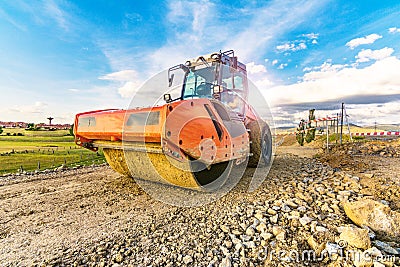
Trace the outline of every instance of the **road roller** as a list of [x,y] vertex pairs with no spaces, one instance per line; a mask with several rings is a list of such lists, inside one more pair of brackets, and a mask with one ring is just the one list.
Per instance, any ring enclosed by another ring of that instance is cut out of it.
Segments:
[[[272,140],[270,126],[262,119],[248,102],[249,86],[247,76],[246,65],[238,61],[233,50],[218,52],[198,57],[169,68],[165,76],[165,91],[159,96],[160,102],[154,105],[124,109],[108,109],[80,113],[75,116],[74,131],[76,144],[96,152],[101,148],[109,165],[118,173],[138,179],[196,190],[216,190],[229,180],[233,169],[238,166],[253,167],[270,165],[272,160]],[[175,99],[168,91],[177,78],[177,72],[183,80],[179,82],[179,95]]]

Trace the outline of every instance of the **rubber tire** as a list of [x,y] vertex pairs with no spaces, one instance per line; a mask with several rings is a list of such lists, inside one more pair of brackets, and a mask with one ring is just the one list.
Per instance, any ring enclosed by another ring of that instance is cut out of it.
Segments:
[[249,158],[247,167],[256,167],[260,164],[268,167],[271,162],[272,158],[272,137],[270,129],[267,123],[261,119],[257,121],[253,121],[249,123],[247,127],[250,131],[249,136],[250,134],[250,142],[251,140],[250,149],[250,153],[253,154]]

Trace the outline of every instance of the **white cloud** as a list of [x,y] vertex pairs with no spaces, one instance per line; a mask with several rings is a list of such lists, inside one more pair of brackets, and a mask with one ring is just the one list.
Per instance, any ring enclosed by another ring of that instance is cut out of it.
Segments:
[[319,35],[319,34],[314,33],[310,33],[308,34],[302,34],[303,37],[306,37],[313,40],[318,39]]
[[295,46],[294,44],[286,43],[285,44],[276,46],[276,49],[280,51],[285,51],[292,50]]
[[[290,41],[280,45],[276,46],[276,49],[280,52],[285,52],[289,51],[294,52],[307,49],[307,44],[317,44],[318,42],[317,40],[319,36],[319,34],[314,33],[310,33],[308,34],[304,34],[300,35],[300,37],[304,37],[299,40]],[[285,53],[285,55],[289,55],[289,53]]]
[[179,0],[175,1],[169,0],[167,6],[165,20],[161,22],[159,27],[164,27],[168,36],[163,45],[159,47],[150,47],[139,52],[134,48],[127,48],[125,44],[126,40],[97,40],[98,44],[109,61],[112,69],[115,70],[134,69],[142,76],[148,78],[159,72],[177,64],[185,62],[188,59],[209,53],[219,51],[224,45],[228,39],[231,40],[233,33],[232,26],[225,23],[220,23],[219,9],[215,7],[215,4],[208,0],[190,1]]
[[120,86],[118,89],[118,92],[122,98],[132,98],[135,94],[140,88],[142,84],[143,80],[139,78],[139,77],[138,73],[134,70],[122,70],[124,71],[120,71],[107,74],[103,76],[99,77],[99,79],[104,80],[106,80],[114,82],[118,82]]
[[372,44],[373,43],[377,40],[381,38],[382,38],[382,36],[377,34],[371,34],[369,35],[364,37],[353,39],[350,41],[346,43],[346,46],[350,47],[350,49],[354,49],[356,47],[360,45],[368,44]]
[[[234,49],[241,62],[252,62],[262,56],[259,52],[267,47],[270,40],[294,28],[305,18],[318,11],[324,3],[317,0],[304,0],[298,1],[292,0],[283,2],[278,0],[271,1],[265,6],[250,12],[240,9],[235,10],[238,16],[243,12],[252,17],[247,20],[224,20],[226,14],[221,8],[217,8],[217,4],[207,0],[190,1],[178,0],[170,0],[166,3],[168,8],[164,21],[168,34],[164,45],[158,48],[150,48],[146,51],[142,51],[138,54],[134,49],[120,47],[117,43],[124,43],[123,40],[97,40],[98,44],[109,61],[112,69],[116,71],[127,70],[135,70],[138,76],[148,78],[162,70],[183,62],[189,58],[216,51]],[[132,87],[125,82],[136,82],[136,80],[126,79],[120,88],[120,93]],[[121,82],[119,78],[106,75],[100,79]],[[296,44],[296,49],[305,49],[306,44]],[[278,64],[274,60],[273,65]]]
[[[110,42],[106,40],[97,40],[98,44],[109,61],[112,69],[116,72],[105,75],[99,78],[114,83],[121,97],[132,97],[145,79],[137,79],[143,77],[149,78],[160,71],[194,57],[216,51],[234,49],[241,62],[253,62],[262,56],[259,51],[267,47],[269,40],[283,34],[300,23],[302,19],[319,10],[322,5],[321,1],[313,0],[309,1],[303,0],[299,1],[291,0],[284,3],[278,0],[274,0],[255,12],[248,13],[252,16],[247,22],[240,21],[222,22],[225,13],[215,6],[216,4],[208,0],[189,1],[179,0],[169,0],[167,4],[168,8],[165,23],[168,33],[168,37],[164,45],[156,49],[150,49],[139,54],[130,48],[121,48],[118,44],[124,40],[114,40]],[[254,82],[263,88],[273,85],[271,81],[264,75],[257,76],[257,73],[253,73]],[[266,70],[262,65],[250,64],[248,73],[255,72],[263,75]],[[296,49],[304,49],[306,44],[296,44]],[[246,12],[238,8],[236,13]],[[271,65],[276,65],[279,61],[273,61]],[[283,63],[281,68],[287,66]]]
[[81,90],[72,88],[70,89],[68,89],[68,91],[73,92],[78,92]]
[[349,116],[350,121],[359,125],[365,125],[372,126],[376,122],[379,124],[398,124],[398,114],[400,114],[400,101],[394,101],[386,103],[378,104],[374,103],[368,104],[351,104],[347,105],[347,112]]
[[218,10],[212,2],[207,0],[191,1],[178,0],[178,1],[168,1],[167,26],[170,30],[168,39],[165,45],[151,52],[146,56],[151,63],[149,67],[149,72],[153,74],[194,57],[204,54],[218,51],[226,40],[231,38],[229,28],[225,24],[219,23],[219,19]]
[[280,52],[292,51],[293,52],[306,49],[307,47],[307,45],[303,42],[301,42],[297,44],[293,43],[284,43],[286,44],[276,46],[276,49]]
[[281,64],[276,68],[280,69],[283,69],[289,65],[287,63],[283,63]]
[[400,60],[392,56],[377,61],[371,65],[364,68],[357,68],[353,66],[335,65],[328,63],[324,63],[319,69],[304,74],[302,81],[294,84],[277,86],[271,88],[265,91],[266,96],[274,105],[300,103],[315,102],[321,102],[358,95],[381,95],[400,94],[400,75],[398,75],[398,69],[400,69]]
[[192,41],[198,40],[202,35],[204,29],[207,24],[209,16],[212,11],[214,4],[206,0],[202,0],[198,2],[192,1],[169,1],[169,7],[170,11],[167,16],[168,20],[172,23],[176,25],[182,25],[180,24],[189,25],[191,30],[183,34],[185,35],[191,32],[190,37]]
[[125,17],[128,21],[135,22],[139,22],[143,20],[142,14],[141,16],[139,13],[125,13]]
[[249,62],[251,63],[246,64],[249,80],[256,85],[258,89],[265,89],[272,86],[273,82],[268,78],[267,74],[267,70],[265,66],[263,65],[258,65],[253,62]]
[[269,88],[275,84],[266,76],[256,77],[251,77],[250,75],[251,80],[257,87],[257,88],[261,90]]
[[49,105],[46,103],[44,103],[40,101],[36,101],[34,105],[30,108],[34,111],[39,112],[43,112],[43,109]]
[[107,74],[103,76],[102,76],[98,78],[102,80],[117,81],[123,81],[121,82],[127,81],[131,81],[137,78],[138,75],[136,71],[134,70],[124,70],[120,71]]
[[392,27],[388,29],[389,33],[400,33],[400,28],[394,27]]
[[297,46],[298,48],[298,50],[303,50],[307,48],[306,44],[305,43],[301,43]]
[[278,61],[276,58],[275,60],[273,60],[271,64],[274,65],[275,65],[279,62]]
[[264,65],[258,65],[253,62],[251,62],[246,64],[246,68],[248,73],[251,74],[266,73],[267,71]]
[[386,47],[378,50],[365,49],[367,50],[361,50],[355,57],[359,63],[371,61],[369,60],[380,60],[388,57],[392,55],[394,51],[394,49]]
[[140,87],[141,83],[130,81],[128,82],[126,82],[122,87],[118,88],[118,93],[124,98],[132,98],[138,90]]
[[235,35],[233,33],[233,38],[229,38],[228,46],[236,49],[241,58],[248,61],[256,59],[260,56],[259,51],[265,50],[271,40],[278,38],[288,31],[293,29],[316,11],[320,10],[323,5],[328,3],[325,1],[285,1],[273,0],[266,6],[258,10],[249,24],[245,24],[244,30]]
[[[308,72],[304,75],[303,80],[305,80],[309,79],[309,77],[313,76],[317,76],[322,73],[333,73],[344,68],[348,66],[346,63],[345,65],[339,64],[332,64],[331,60],[327,60],[327,61],[322,64],[322,65],[314,67],[306,67],[302,70],[305,72]],[[313,71],[314,72],[309,72],[311,71]]]
[[48,104],[40,101],[36,101],[33,105],[13,106],[15,107],[11,108],[10,109],[11,112],[26,113],[40,113],[38,114],[44,113]]
[[54,0],[43,1],[45,5],[44,8],[48,15],[54,19],[58,25],[60,27],[68,31],[69,29],[69,19],[67,13],[60,8]]

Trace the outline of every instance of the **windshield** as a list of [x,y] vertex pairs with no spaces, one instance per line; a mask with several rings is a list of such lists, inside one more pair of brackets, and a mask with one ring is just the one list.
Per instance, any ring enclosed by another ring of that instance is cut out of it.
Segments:
[[232,69],[228,66],[221,65],[221,84],[224,88],[225,89],[231,90],[235,90],[239,93],[244,90],[245,77],[243,73],[238,71],[232,71]]
[[239,113],[243,113],[245,108],[247,82],[245,74],[239,71],[233,71],[229,66],[221,65],[221,85],[223,89],[220,95],[220,101],[226,105],[234,111]]
[[239,113],[243,113],[244,111],[247,92],[247,81],[246,76],[242,71],[233,70],[230,66],[221,64],[213,64],[213,66],[202,66],[190,69],[186,74],[183,90],[183,99],[200,98],[213,98],[213,86],[217,85],[221,86],[221,90],[217,98],[223,103],[231,109]]
[[184,99],[189,98],[197,97],[198,98],[212,98],[212,86],[215,82],[216,72],[215,73],[216,67],[211,65],[210,67],[206,67],[199,69],[194,70],[190,70],[187,74],[185,83],[184,88],[183,97]]

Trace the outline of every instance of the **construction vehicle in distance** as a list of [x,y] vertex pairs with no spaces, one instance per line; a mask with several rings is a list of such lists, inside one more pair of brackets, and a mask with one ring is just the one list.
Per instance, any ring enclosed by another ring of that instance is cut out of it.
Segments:
[[247,103],[249,88],[245,64],[238,62],[233,50],[223,52],[219,52],[189,60],[184,64],[180,64],[169,69],[167,78],[170,87],[174,80],[175,72],[184,71],[180,97],[172,99],[170,94],[163,94],[164,104],[150,107],[122,109],[102,110],[81,113],[76,115],[74,130],[76,144],[96,152],[101,147],[109,164],[115,171],[138,179],[206,191],[214,190],[230,178],[228,168],[244,164],[251,167],[268,166],[272,160],[272,137],[268,124],[258,116],[254,109]]

